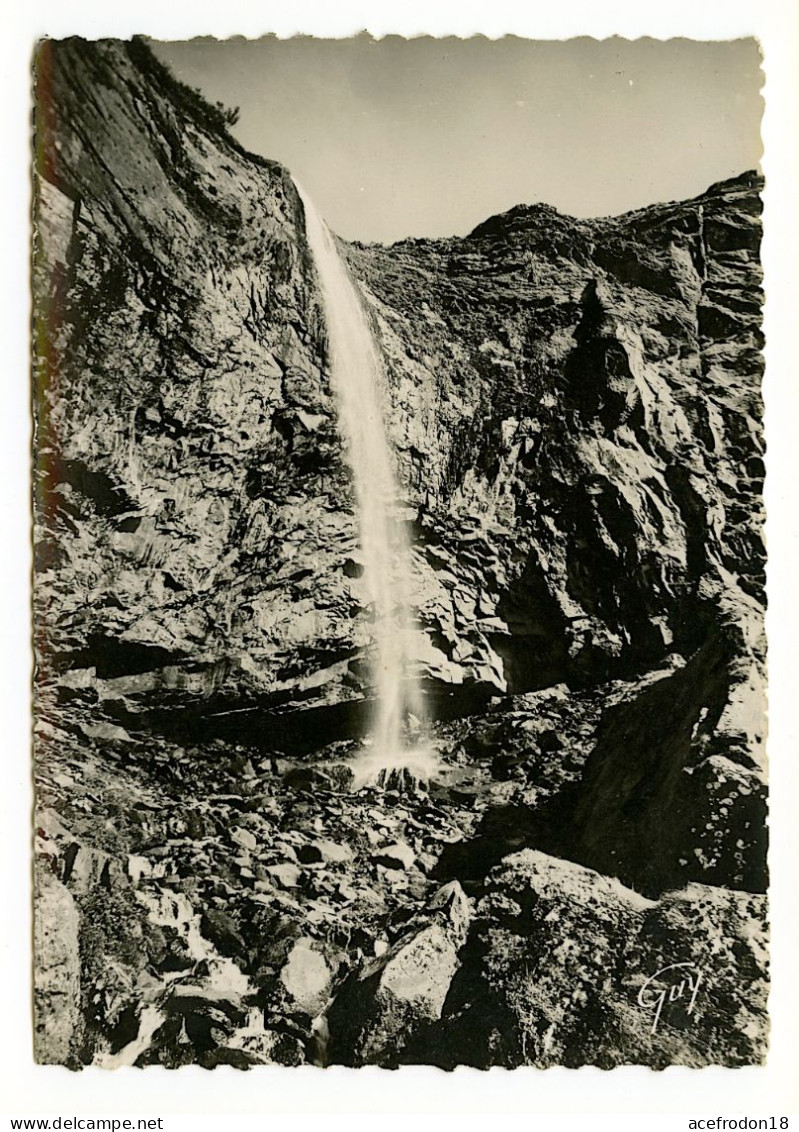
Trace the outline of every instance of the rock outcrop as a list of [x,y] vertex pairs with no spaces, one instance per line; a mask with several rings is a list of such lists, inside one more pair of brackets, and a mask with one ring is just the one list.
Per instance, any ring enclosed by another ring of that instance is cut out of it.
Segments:
[[564,1066],[598,1065],[604,1068],[641,1062],[660,1068],[677,1062],[697,1067],[709,1064],[748,1064],[760,1060],[767,1023],[766,1005],[768,982],[764,897],[696,884],[652,901],[597,872],[529,850],[507,857],[487,878],[470,938],[461,955],[462,967],[451,984],[438,1027],[431,1027],[407,1060],[443,1065]]
[[388,248],[355,246],[346,251],[352,267],[362,280],[386,358],[393,411],[388,418],[412,497],[420,507],[424,618],[450,663],[468,671],[467,657],[498,654],[508,691],[520,693],[551,682],[625,675],[650,667],[672,649],[690,654],[719,621],[735,639],[736,683],[747,683],[751,668],[762,669],[763,547],[761,537],[762,464],[758,177],[748,175],[713,187],[697,200],[645,209],[613,220],[575,221],[543,206],[521,207],[481,225],[465,240],[407,241]]
[[355,549],[355,526],[325,372],[323,323],[304,239],[302,208],[289,175],[276,164],[245,155],[203,113],[201,100],[176,84],[142,44],[44,44],[39,55],[35,397],[37,412],[38,663],[41,673],[92,669],[92,692],[104,699],[160,704],[171,696],[223,696],[227,689],[260,702],[313,701],[317,687],[335,684],[325,699],[335,703],[360,639],[346,567]]
[[455,1064],[744,1064],[761,1062],[766,1045],[763,474],[759,176],[747,172],[696,197],[605,219],[577,220],[544,205],[521,205],[456,239],[408,240],[388,247],[337,243],[358,285],[385,363],[385,408],[414,549],[414,600],[422,632],[416,662],[432,711],[430,742],[443,769],[426,791],[354,790],[350,758],[370,719],[372,628],[364,601],[353,497],[329,382],[325,322],[300,201],[289,174],[276,163],[244,152],[226,130],[224,114],[174,79],[141,42],[45,42],[37,55],[34,284],[37,1059],[69,1065]]
[[378,1064],[396,1066],[424,1032],[441,1019],[454,976],[460,966],[459,953],[466,943],[471,917],[470,904],[460,885],[454,882],[439,889],[417,917],[409,922],[399,940],[377,958],[360,969],[341,988],[328,1015],[330,1038],[329,1053],[335,1061],[353,1065]]

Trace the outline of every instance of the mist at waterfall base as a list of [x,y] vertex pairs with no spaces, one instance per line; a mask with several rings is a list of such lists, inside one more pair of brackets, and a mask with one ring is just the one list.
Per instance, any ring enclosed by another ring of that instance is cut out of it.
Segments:
[[328,340],[328,360],[339,425],[353,479],[363,566],[362,585],[373,616],[374,645],[371,660],[375,705],[370,731],[353,766],[355,790],[372,783],[428,781],[439,768],[438,756],[426,739],[426,710],[422,690],[412,668],[421,637],[410,608],[411,578],[411,555],[405,527],[397,515],[401,505],[381,404],[382,364],[354,283],[337,250],[332,235],[304,189],[295,181],[305,212],[307,239],[320,281]]

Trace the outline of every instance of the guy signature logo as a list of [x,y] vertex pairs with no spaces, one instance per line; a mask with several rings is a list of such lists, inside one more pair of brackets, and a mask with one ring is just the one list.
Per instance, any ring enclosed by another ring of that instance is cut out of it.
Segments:
[[687,1014],[692,1015],[702,978],[702,972],[695,964],[688,962],[680,962],[667,965],[648,977],[638,992],[637,1001],[642,1008],[653,1012],[653,1019],[650,1033],[655,1033],[666,1001],[671,1003],[688,998]]

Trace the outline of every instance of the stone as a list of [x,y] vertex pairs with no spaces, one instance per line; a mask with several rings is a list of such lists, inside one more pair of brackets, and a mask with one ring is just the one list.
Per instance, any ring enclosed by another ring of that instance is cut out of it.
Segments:
[[319,789],[330,790],[333,784],[329,775],[317,768],[309,767],[294,767],[285,773],[283,780],[287,787],[300,792],[313,792]]
[[331,1046],[346,1065],[377,1064],[387,1066],[398,1064],[403,1058],[403,1051],[441,1017],[453,978],[460,965],[459,953],[466,940],[472,917],[470,901],[458,882],[450,882],[436,890],[419,913],[410,920],[397,941],[390,945],[385,939],[374,940],[373,949],[376,958],[352,975],[337,994],[329,1012]]
[[90,739],[103,740],[130,744],[133,740],[129,734],[124,728],[106,721],[100,720],[95,722],[81,724],[81,729],[86,737]]
[[61,855],[62,880],[75,895],[86,895],[98,886],[107,889],[130,885],[126,860],[124,861],[96,848],[77,841],[72,841],[65,844]]
[[[568,852],[585,864],[620,877],[627,884],[654,895],[694,880],[761,892],[766,888],[766,821],[763,775],[721,756],[726,744],[723,735],[714,740],[723,750],[703,759],[709,741],[703,734],[709,704],[726,701],[732,680],[727,644],[717,636],[711,636],[685,666],[634,686],[603,715],[596,745],[589,758],[575,796],[573,812],[563,818],[563,828],[577,830]],[[657,829],[657,851],[652,851],[652,829]],[[742,854],[737,842],[742,839],[747,850]],[[552,848],[561,851],[556,839]]]
[[251,1057],[251,1064],[272,1065],[279,1065],[287,1067],[295,1067],[306,1063],[306,1056],[302,1041],[297,1036],[279,1031],[280,1030],[251,1030],[234,1035],[227,1047],[240,1050]]
[[326,1004],[331,988],[334,971],[322,945],[315,939],[303,936],[295,941],[280,972],[280,980],[293,1007],[312,1017],[316,1016]]
[[384,865],[387,869],[396,870],[406,870],[412,867],[416,858],[414,851],[404,842],[395,842],[386,846],[379,847],[372,855],[376,863]]
[[536,742],[540,750],[545,753],[555,752],[563,749],[564,743],[562,736],[555,730],[550,728],[546,728],[539,731],[536,736]]
[[334,842],[328,839],[318,839],[312,843],[319,853],[322,860],[331,863],[347,863],[352,861],[354,855],[350,846],[345,843]]
[[255,850],[258,844],[257,839],[251,831],[239,827],[232,829],[230,834],[231,840],[243,848],[250,851]]
[[454,932],[455,939],[461,945],[465,942],[472,917],[472,906],[461,885],[458,881],[451,881],[437,889],[429,899],[426,906],[428,910],[441,916],[448,922]]
[[238,925],[233,917],[227,912],[221,909],[209,909],[201,914],[200,921],[200,929],[202,933],[222,954],[235,957],[240,957],[246,955],[247,947]]
[[267,866],[267,870],[271,877],[273,877],[282,888],[293,888],[299,885],[302,875],[302,871],[298,866],[288,863],[283,864]]
[[75,1066],[81,1042],[83,1026],[81,1003],[79,936],[80,920],[78,909],[69,891],[54,875],[46,865],[37,863],[35,873],[33,954],[34,960],[34,1056],[37,1063]]

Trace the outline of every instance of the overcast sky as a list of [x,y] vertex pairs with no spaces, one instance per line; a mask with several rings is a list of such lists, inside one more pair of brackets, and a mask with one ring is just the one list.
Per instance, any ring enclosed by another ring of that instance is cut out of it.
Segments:
[[754,39],[712,43],[680,39],[533,41],[518,39],[373,39],[363,36],[348,40],[268,39],[154,44],[157,54],[184,83],[200,88],[207,98],[240,108],[240,120],[232,131],[246,148],[284,163],[301,181],[333,229],[349,239],[392,241],[406,236],[463,235],[482,220],[515,204],[543,201],[575,216],[611,215],[646,204],[696,195],[713,182],[757,166],[760,159],[760,57]]

